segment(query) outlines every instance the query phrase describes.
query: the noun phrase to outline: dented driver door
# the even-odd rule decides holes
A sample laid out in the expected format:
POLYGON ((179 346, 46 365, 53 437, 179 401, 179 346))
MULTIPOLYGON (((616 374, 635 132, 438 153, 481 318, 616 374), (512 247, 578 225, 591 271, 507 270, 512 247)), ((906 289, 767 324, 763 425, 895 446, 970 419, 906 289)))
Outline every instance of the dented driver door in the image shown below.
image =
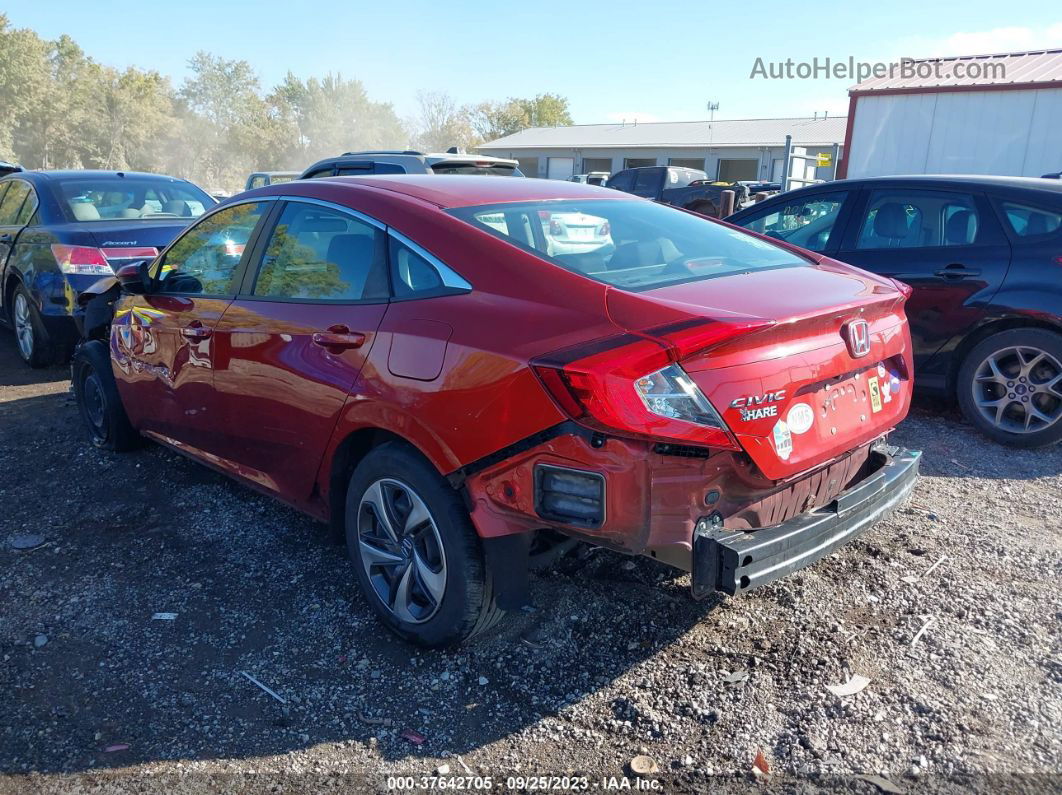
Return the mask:
POLYGON ((178 448, 205 458, 215 457, 220 421, 216 408, 214 381, 216 351, 215 328, 236 294, 246 247, 257 225, 269 208, 269 202, 238 204, 210 214, 184 233, 152 266, 153 287, 147 295, 126 295, 118 304, 112 326, 111 345, 116 378, 124 382, 125 408, 136 428, 178 448))

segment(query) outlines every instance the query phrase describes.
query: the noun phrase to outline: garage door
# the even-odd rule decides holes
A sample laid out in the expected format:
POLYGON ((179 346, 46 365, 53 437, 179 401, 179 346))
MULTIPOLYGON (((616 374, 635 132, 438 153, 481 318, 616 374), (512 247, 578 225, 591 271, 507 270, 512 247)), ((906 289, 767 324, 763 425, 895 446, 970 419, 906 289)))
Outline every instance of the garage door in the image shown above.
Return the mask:
POLYGON ((547 162, 547 178, 561 180, 566 180, 574 175, 574 158, 550 157, 547 162))
POLYGON ((758 159, 719 159, 718 180, 723 181, 756 180, 758 176, 758 159))

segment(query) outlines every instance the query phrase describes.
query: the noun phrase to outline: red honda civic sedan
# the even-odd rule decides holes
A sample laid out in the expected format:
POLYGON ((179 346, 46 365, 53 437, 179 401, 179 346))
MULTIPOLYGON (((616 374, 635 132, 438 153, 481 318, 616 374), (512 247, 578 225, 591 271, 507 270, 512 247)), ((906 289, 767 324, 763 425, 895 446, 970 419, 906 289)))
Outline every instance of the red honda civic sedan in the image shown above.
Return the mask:
POLYGON ((910 407, 912 362, 903 285, 720 222, 606 189, 557 181, 456 177, 380 176, 291 182, 241 194, 203 216, 151 262, 127 266, 80 297, 82 342, 71 373, 81 412, 96 446, 121 451, 147 436, 334 525, 346 538, 357 582, 383 623, 408 640, 432 647, 468 639, 527 602, 529 551, 536 538, 561 534, 626 553, 646 555, 690 572, 694 596, 747 591, 814 562, 864 530, 911 492, 920 454, 890 445, 885 437, 910 407))

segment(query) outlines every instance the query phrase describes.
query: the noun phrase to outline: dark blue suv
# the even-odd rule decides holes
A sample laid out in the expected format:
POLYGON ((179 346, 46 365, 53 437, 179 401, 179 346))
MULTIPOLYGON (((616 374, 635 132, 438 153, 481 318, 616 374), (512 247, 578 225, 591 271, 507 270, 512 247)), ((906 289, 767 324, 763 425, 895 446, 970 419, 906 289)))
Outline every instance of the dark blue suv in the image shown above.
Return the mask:
POLYGON ((127 262, 152 258, 192 221, 217 202, 189 181, 161 175, 107 171, 16 171, 0 180, 0 322, 13 327, 20 356, 32 367, 42 367, 69 354, 78 338, 72 315, 78 293, 127 262))

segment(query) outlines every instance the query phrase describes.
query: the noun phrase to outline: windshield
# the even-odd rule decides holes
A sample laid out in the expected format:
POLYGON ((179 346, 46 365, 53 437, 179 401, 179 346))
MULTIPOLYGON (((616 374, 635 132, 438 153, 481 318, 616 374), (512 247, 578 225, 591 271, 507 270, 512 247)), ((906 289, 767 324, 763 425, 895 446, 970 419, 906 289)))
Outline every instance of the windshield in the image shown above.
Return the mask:
POLYGON ((521 172, 512 165, 504 164, 441 161, 433 164, 431 168, 435 174, 484 175, 493 176, 523 176, 521 172))
POLYGON ((448 212, 550 262, 603 283, 635 291, 757 270, 810 265, 808 261, 768 242, 697 215, 651 202, 601 199, 584 201, 549 201, 456 208, 448 212))
POLYGON ((57 180, 57 191, 76 221, 94 221, 119 219, 176 218, 196 218, 215 203, 206 193, 191 183, 169 177, 145 178, 129 178, 116 175, 109 176, 68 178, 57 180))

